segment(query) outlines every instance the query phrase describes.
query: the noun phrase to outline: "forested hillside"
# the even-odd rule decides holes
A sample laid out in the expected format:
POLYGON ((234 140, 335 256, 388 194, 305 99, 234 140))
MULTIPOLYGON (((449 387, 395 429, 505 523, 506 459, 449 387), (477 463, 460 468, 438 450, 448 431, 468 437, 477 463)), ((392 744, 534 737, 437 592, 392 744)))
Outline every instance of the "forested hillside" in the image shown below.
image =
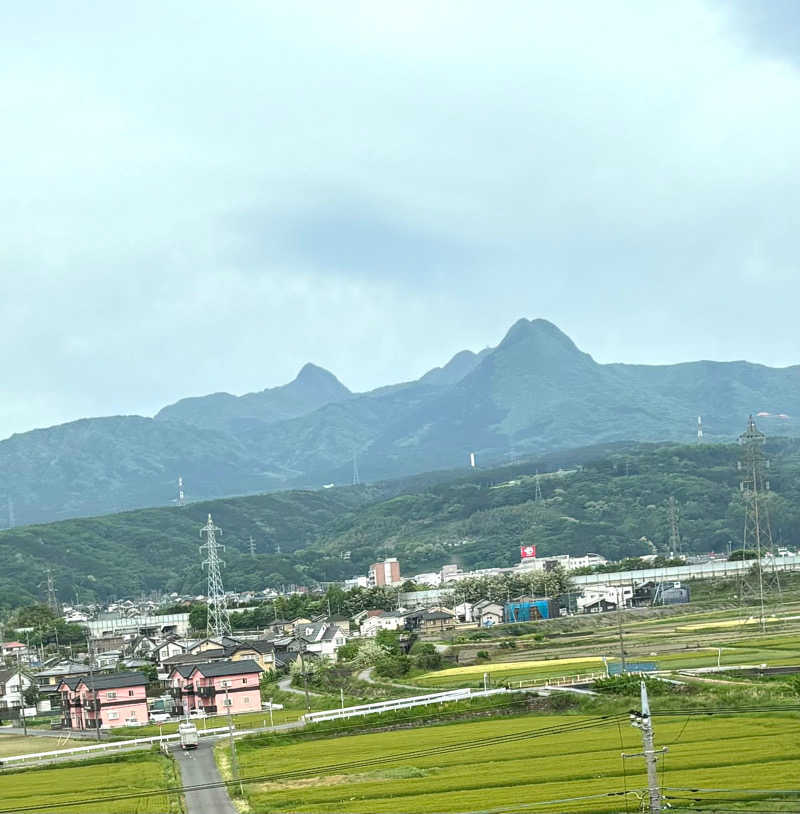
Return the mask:
MULTIPOLYGON (((671 495, 678 500, 684 551, 723 550, 740 545, 743 515, 736 467, 737 445, 627 445, 574 451, 464 475, 438 473, 376 485, 278 493, 189 504, 184 507, 153 509, 11 530, 0 533, 0 601, 5 607, 40 596, 45 567, 52 567, 61 599, 121 596, 156 590, 198 593, 204 591, 204 576, 200 567, 199 530, 211 511, 226 544, 224 582, 229 589, 257 589, 284 584, 340 579, 364 573, 370 563, 386 555, 399 557, 404 576, 457 561, 466 569, 514 564, 520 543, 537 543, 539 554, 597 552, 611 559, 666 550, 668 535, 667 502, 671 495), (256 543, 256 557, 248 556, 250 535, 256 543), (542 497, 537 502, 536 470, 542 497)), ((800 546, 800 440, 774 439, 768 442, 772 491, 767 502, 775 543, 800 546)))
POLYGON ((354 454, 363 480, 372 482, 465 465, 472 451, 483 466, 575 447, 626 441, 691 441, 698 415, 702 413, 708 441, 734 441, 750 413, 766 412, 763 428, 771 435, 797 435, 800 410, 800 376, 798 367, 777 369, 746 362, 699 362, 662 366, 599 364, 548 321, 520 319, 497 346, 477 354, 465 350, 417 380, 352 394, 331 373, 308 364, 289 385, 239 397, 221 393, 183 400, 162 410, 155 419, 132 416, 90 419, 18 435, 0 442, 0 526, 12 525, 4 507, 12 506, 18 525, 169 503, 175 499, 177 476, 183 476, 187 494, 193 500, 293 488, 314 489, 329 483, 351 483, 354 454))

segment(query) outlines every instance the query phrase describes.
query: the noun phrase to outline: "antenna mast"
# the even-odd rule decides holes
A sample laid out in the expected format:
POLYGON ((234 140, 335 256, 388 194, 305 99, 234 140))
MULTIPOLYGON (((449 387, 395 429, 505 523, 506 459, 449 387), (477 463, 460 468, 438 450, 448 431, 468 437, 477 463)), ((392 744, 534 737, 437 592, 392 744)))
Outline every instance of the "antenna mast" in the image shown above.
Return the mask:
POLYGON ((209 512, 207 524, 201 529, 201 535, 206 534, 206 543, 200 547, 200 551, 206 550, 207 556, 202 565, 208 569, 208 598, 207 635, 216 637, 231 636, 231 625, 219 568, 224 565, 224 561, 220 560, 218 554, 219 549, 225 551, 225 546, 216 542, 216 532, 221 532, 220 528, 215 526, 209 512))

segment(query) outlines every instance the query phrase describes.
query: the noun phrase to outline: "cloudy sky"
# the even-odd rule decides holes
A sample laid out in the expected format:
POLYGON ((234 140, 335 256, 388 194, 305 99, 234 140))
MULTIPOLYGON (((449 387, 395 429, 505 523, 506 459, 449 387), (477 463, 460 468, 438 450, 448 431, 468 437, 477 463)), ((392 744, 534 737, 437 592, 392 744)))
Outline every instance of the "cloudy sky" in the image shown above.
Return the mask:
POLYGON ((27 1, 5 12, 0 37, 0 436, 90 415, 150 413, 182 396, 224 390, 238 394, 286 382, 309 359, 330 369, 354 390, 418 376, 459 350, 496 344, 519 316, 550 318, 598 360, 661 363, 701 358, 748 359, 778 366, 800 363, 800 9, 794 0, 630 2, 464 2, 265 3, 258 0, 111 3, 27 1))

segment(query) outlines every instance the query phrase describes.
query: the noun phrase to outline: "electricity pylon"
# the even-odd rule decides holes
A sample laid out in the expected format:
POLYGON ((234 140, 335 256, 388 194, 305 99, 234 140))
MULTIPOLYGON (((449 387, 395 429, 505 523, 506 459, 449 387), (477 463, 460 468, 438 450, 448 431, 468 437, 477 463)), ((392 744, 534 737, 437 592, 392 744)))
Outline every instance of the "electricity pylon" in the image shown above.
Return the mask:
POLYGON ((220 570, 224 563, 218 556, 218 550, 225 550, 225 546, 216 542, 216 532, 221 532, 220 528, 215 526, 209 512, 207 524, 201 530, 201 535, 206 534, 206 543, 199 547, 201 551, 205 550, 208 554, 202 565, 208 569, 208 595, 207 636, 231 636, 232 630, 220 570))

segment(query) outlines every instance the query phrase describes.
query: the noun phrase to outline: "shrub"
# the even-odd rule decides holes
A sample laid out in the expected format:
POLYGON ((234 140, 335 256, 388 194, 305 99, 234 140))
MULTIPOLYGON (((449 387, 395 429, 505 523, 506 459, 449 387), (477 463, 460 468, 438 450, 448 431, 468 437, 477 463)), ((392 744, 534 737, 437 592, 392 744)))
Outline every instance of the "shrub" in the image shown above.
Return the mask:
POLYGON ((410 660, 407 655, 384 654, 377 659, 375 666, 375 672, 379 675, 383 677, 393 678, 406 676, 410 669, 410 660))
POLYGON ((479 650, 476 655, 477 660, 482 661, 487 661, 491 659, 489 652, 485 650, 479 650))

